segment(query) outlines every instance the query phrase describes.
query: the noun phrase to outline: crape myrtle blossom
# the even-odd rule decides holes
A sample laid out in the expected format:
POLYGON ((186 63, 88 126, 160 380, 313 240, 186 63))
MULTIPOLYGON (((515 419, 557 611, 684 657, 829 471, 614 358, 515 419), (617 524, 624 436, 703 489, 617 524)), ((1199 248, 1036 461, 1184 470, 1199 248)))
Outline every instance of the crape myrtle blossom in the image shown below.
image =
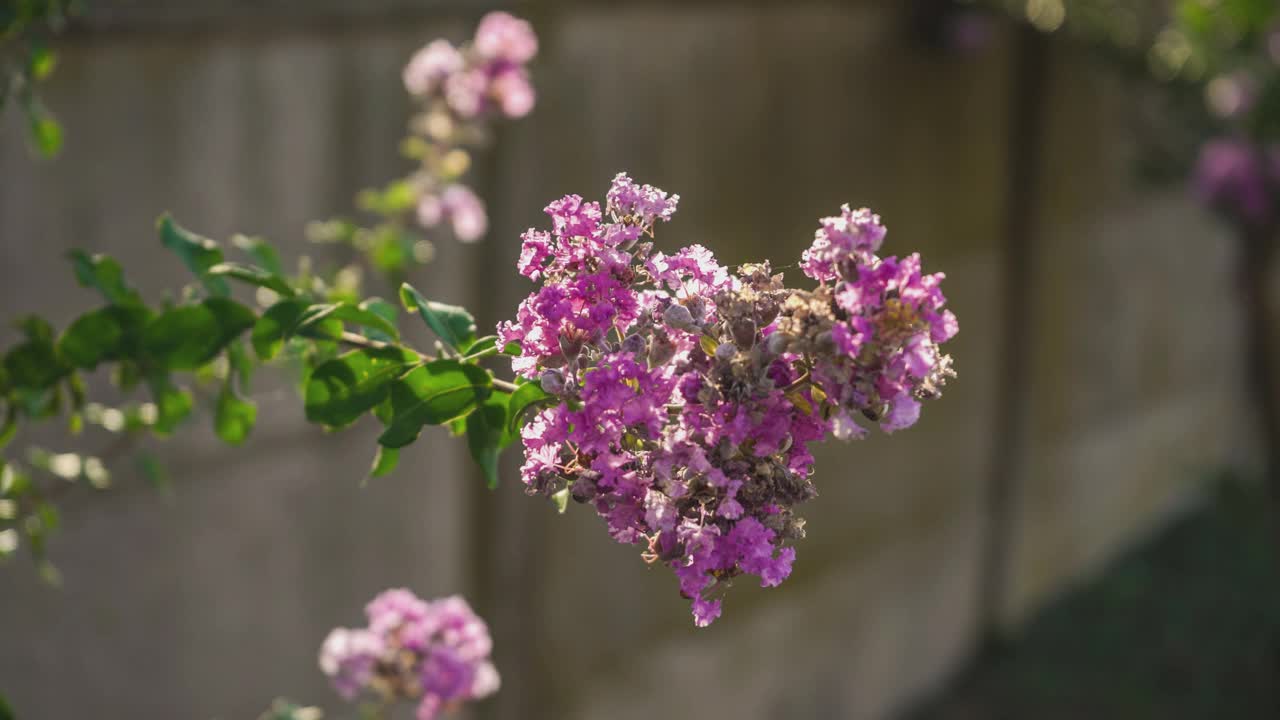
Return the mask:
POLYGON ((483 698, 497 691, 501 680, 489 657, 492 646, 488 628, 461 597, 455 596, 427 602, 405 589, 390 589, 377 596, 365 608, 369 626, 357 629, 335 628, 324 641, 319 658, 320 668, 330 679, 336 691, 349 701, 365 693, 387 702, 417 701, 417 720, 430 720, 466 701, 483 698))
POLYGON ((1241 225, 1263 227, 1276 221, 1276 200, 1280 192, 1280 149, 1275 147, 1263 148, 1242 139, 1232 137, 1215 139, 1206 143, 1201 149, 1194 176, 1194 191, 1201 202, 1241 225))
POLYGON ((517 269, 541 286, 520 305, 515 319, 499 326, 501 342, 520 344, 512 369, 559 400, 531 416, 521 432, 526 454, 521 476, 530 493, 570 497, 597 510, 615 541, 640 546, 645 561, 672 569, 700 627, 711 623, 721 612, 721 592, 737 575, 755 575, 764 586, 776 586, 789 576, 796 553, 789 543, 804 537, 804 522, 795 507, 815 496, 811 444, 828 436, 863 437, 870 422, 892 432, 915 424, 923 401, 938 396, 952 369, 940 346, 956 334, 957 324, 940 290, 941 274, 923 274, 919 256, 878 257, 886 232, 877 215, 845 206, 839 215, 823 219, 800 267, 818 285, 810 289, 787 288, 766 262, 731 269, 719 264, 708 249, 694 245, 669 254, 654 249, 654 226, 672 219, 680 198, 618 174, 603 206, 571 194, 547 206, 552 229, 526 231, 517 269))
POLYGON ((538 39, 528 22, 498 10, 483 16, 470 43, 459 48, 441 38, 418 50, 401 73, 405 87, 423 109, 414 122, 415 137, 408 145, 422 161, 423 169, 408 180, 417 198, 416 214, 420 225, 429 230, 446 224, 463 243, 478 240, 488 229, 487 211, 477 194, 458 180, 471 164, 464 147, 482 143, 488 132, 488 126, 495 118, 522 118, 534 108, 536 96, 526 65, 537 55, 538 39))

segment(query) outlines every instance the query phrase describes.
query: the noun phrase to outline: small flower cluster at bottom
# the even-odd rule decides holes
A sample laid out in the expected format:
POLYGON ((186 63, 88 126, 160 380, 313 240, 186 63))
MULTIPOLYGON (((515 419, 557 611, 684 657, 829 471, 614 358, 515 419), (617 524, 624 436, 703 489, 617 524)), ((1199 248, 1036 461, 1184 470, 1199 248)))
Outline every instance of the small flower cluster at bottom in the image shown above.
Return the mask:
POLYGON ((385 590, 365 607, 369 627, 355 629, 335 628, 324 641, 318 662, 338 693, 349 701, 366 692, 385 702, 418 701, 417 720, 430 720, 466 701, 480 699, 496 692, 500 684, 499 674, 490 660, 492 644, 487 625, 459 595, 426 602, 407 589, 385 590))

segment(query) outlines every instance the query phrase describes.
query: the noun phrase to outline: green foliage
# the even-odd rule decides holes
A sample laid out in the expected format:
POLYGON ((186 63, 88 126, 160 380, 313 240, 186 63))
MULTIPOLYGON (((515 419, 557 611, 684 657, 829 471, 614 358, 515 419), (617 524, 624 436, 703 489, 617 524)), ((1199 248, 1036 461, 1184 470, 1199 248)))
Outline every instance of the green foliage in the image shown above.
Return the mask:
POLYGON ((6 0, 0 6, 0 112, 9 98, 14 98, 24 114, 32 146, 40 155, 53 156, 62 146, 62 128, 36 94, 36 85, 48 79, 56 68, 57 59, 49 44, 50 36, 66 25, 67 17, 80 11, 82 3, 77 0, 6 0))
POLYGON ((218 399, 215 417, 215 429, 218 436, 225 442, 231 445, 241 445, 246 440, 256 421, 257 409, 255 404, 239 397, 228 382, 218 399))
POLYGON ((223 253, 215 241, 195 234, 176 224, 169 215, 165 214, 157 221, 162 243, 179 256, 187 267, 205 286, 211 295, 224 296, 229 293, 228 287, 221 277, 211 274, 210 270, 223 262, 223 253))
POLYGON ((374 460, 371 467, 370 474, 371 477, 382 477, 391 473, 395 469, 398 464, 400 450, 379 445, 376 452, 374 460))
POLYGON ((425 299, 415 288, 406 283, 401 286, 400 295, 405 308, 411 312, 417 312, 432 331, 448 346, 459 352, 465 352, 476 340, 476 324, 473 316, 463 308, 425 299))
MULTIPOLYGON (((17 323, 24 338, 0 354, 0 449, 27 425, 63 415, 72 434, 87 427, 112 433, 129 442, 136 436, 169 437, 195 414, 198 395, 207 404, 215 435, 230 446, 245 444, 256 424, 258 408, 249 393, 252 376, 259 363, 281 360, 300 371, 303 411, 308 421, 334 430, 351 426, 367 415, 384 426, 369 476, 382 477, 395 470, 401 448, 416 440, 425 426, 444 426, 462 436, 490 487, 498 482, 498 454, 516 439, 519 420, 530 407, 554 400, 534 384, 514 385, 494 378, 480 363, 511 349, 499 347, 496 336, 477 338, 475 319, 466 309, 428 299, 407 283, 401 287, 401 299, 439 338, 444 357, 434 357, 402 343, 396 306, 376 297, 361 298, 358 287, 333 276, 317 277, 304 259, 295 275, 286 274, 274 248, 263 240, 237 236, 232 243, 252 258, 254 265, 228 259, 217 242, 182 227, 166 214, 156 223, 161 244, 176 254, 193 276, 193 283, 171 294, 183 300, 152 306, 127 283, 122 265, 107 256, 74 251, 69 257, 78 284, 95 292, 105 304, 77 316, 60 332, 36 315, 17 323), (90 400, 91 385, 82 374, 103 371, 125 396, 140 388, 148 394, 142 401, 114 407, 90 400), (258 306, 232 299, 228 280, 246 284, 254 292, 258 306)), ((30 450, 24 463, 2 457, 4 494, 0 509, 14 516, 0 521, 0 547, 6 555, 25 545, 37 559, 45 576, 54 580, 57 572, 43 559, 46 546, 59 525, 56 506, 46 499, 47 484, 83 483, 100 488, 109 484, 108 457, 30 450)), ((149 454, 137 458, 142 475, 159 488, 168 484, 163 470, 149 454)))
POLYGON ((414 441, 425 425, 442 425, 467 415, 489 396, 492 386, 492 379, 488 372, 476 366, 452 360, 436 360, 416 367, 394 381, 390 388, 392 415, 391 423, 379 438, 379 443, 387 447, 400 448, 414 441))
POLYGON ((399 347, 356 349, 321 365, 312 372, 305 386, 305 412, 309 421, 333 427, 345 427, 387 399, 392 381, 406 373, 420 358, 415 354, 399 347))

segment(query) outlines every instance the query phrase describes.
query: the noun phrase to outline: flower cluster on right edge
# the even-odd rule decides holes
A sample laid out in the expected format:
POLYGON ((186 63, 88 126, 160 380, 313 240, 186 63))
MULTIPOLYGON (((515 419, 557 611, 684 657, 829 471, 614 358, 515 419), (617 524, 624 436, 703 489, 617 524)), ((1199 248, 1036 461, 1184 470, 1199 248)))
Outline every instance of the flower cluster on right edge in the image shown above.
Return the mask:
POLYGON ((672 568, 700 626, 713 622, 721 613, 721 592, 737 575, 756 575, 765 586, 775 586, 789 576, 796 551, 788 543, 804 537, 804 522, 795 507, 816 496, 810 445, 828 436, 863 437, 870 422, 891 433, 916 423, 923 401, 937 397, 954 371, 941 348, 959 329, 940 289, 942 274, 923 274, 919 256, 878 257, 886 231, 877 215, 845 206, 839 215, 824 219, 800 266, 817 287, 792 289, 764 262, 731 269, 718 263, 708 249, 694 245, 669 254, 654 249, 654 227, 673 216, 680 198, 618 174, 603 206, 572 194, 547 206, 552 231, 529 230, 524 236, 519 271, 542 286, 521 303, 516 319, 499 326, 500 341, 520 344, 512 369, 559 400, 530 418, 521 432, 526 456, 521 475, 529 493, 568 496, 597 510, 615 541, 641 546, 644 560, 672 568))
POLYGON ((387 704, 403 701, 417 702, 417 720, 432 720, 442 713, 467 701, 485 698, 498 690, 501 680, 490 658, 492 642, 487 625, 459 595, 426 602, 407 589, 389 589, 377 596, 366 607, 368 627, 355 629, 335 628, 323 642, 318 664, 341 696, 349 700, 364 694, 387 704))

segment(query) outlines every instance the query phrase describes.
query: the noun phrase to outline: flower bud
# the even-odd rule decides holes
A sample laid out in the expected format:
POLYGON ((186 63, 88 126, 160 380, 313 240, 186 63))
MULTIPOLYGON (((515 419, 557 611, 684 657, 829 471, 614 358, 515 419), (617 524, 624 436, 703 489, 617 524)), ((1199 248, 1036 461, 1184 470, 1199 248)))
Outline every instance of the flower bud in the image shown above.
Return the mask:
POLYGON ((765 342, 766 349, 771 355, 775 356, 785 352, 790 344, 792 338, 788 334, 776 332, 768 336, 765 342))
POLYGON ((671 304, 663 313, 663 320, 665 324, 672 328, 690 331, 696 330, 692 314, 688 308, 680 304, 671 304))
POLYGON ((725 342, 717 346, 715 353, 716 360, 723 362, 731 361, 738 354, 738 349, 733 343, 725 342))
POLYGON ((560 370, 554 369, 547 369, 540 375, 540 384, 542 389, 546 392, 552 395, 564 395, 566 383, 564 375, 560 370))
POLYGON ((638 355, 644 352, 646 347, 646 341, 640 334, 632 334, 625 338, 622 342, 620 347, 621 351, 638 355))
POLYGON ((730 323, 730 332, 735 343, 740 347, 750 349, 755 345, 757 330, 755 322, 749 318, 735 318, 730 323))

